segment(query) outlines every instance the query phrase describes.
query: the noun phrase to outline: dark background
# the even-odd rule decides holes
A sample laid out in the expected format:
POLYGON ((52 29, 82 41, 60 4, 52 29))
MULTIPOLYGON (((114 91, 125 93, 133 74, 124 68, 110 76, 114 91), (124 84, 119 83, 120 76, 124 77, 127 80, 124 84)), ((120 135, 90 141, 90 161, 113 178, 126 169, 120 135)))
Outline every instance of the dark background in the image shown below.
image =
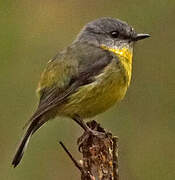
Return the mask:
POLYGON ((34 111, 37 104, 37 99, 35 95, 35 89, 41 73, 47 61, 51 58, 60 50, 71 43, 84 24, 99 17, 109 16, 122 19, 130 24, 139 32, 150 33, 152 37, 151 38, 140 42, 136 45, 133 63, 133 71, 132 82, 125 98, 119 106, 115 106, 105 113, 95 118, 105 127, 120 137, 120 176, 122 180, 171 180, 175 179, 175 82, 175 62, 174 58, 175 54, 175 40, 174 36, 175 28, 175 1, 171 0, 149 0, 145 1, 137 0, 91 0, 87 1, 77 0, 38 0, 22 1, 8 0, 4 1, 0 0, 0 116, 0 180, 56 180, 61 179, 68 180, 70 179, 75 180, 80 179, 78 170, 73 165, 61 148, 58 143, 59 139, 63 141, 77 159, 81 158, 77 150, 76 141, 77 137, 82 133, 81 129, 70 119, 58 118, 42 127, 33 137, 21 164, 15 169, 12 168, 11 161, 18 143, 23 133, 22 127, 34 111))

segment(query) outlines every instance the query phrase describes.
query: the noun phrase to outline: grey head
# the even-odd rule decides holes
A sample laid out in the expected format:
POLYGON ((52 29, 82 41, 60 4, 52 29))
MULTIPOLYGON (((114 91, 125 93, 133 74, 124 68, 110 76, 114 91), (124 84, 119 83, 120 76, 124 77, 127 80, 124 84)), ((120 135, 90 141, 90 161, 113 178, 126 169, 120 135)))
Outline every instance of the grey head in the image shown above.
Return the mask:
POLYGON ((148 34, 139 34, 129 25, 125 22, 118 19, 116 19, 108 17, 103 17, 105 18, 100 18, 86 24, 82 30, 79 34, 74 42, 85 42, 85 41, 91 44, 98 46, 105 45, 105 46, 115 48, 115 47, 120 48, 127 46, 132 47, 134 42, 143 39, 150 37, 150 35, 148 34))

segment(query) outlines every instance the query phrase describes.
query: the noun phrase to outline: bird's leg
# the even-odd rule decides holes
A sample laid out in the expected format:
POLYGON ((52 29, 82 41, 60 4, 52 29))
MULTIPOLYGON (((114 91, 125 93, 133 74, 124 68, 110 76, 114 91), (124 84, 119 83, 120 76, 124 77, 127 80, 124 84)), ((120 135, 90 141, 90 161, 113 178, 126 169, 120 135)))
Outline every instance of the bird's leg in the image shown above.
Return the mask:
POLYGON ((90 134, 95 136, 100 134, 104 134, 103 133, 96 130, 93 130, 96 128, 91 128, 83 121, 84 120, 79 117, 81 116, 75 115, 72 119, 84 129, 84 131, 90 134))
POLYGON ((78 140, 77 142, 79 146, 79 150, 81 147, 83 142, 91 136, 104 137, 105 135, 105 133, 98 131, 98 128, 96 127, 91 127, 91 128, 77 115, 72 118, 72 119, 83 128, 85 132, 84 133, 78 140))
POLYGON ((77 115, 75 115, 72 119, 84 129, 84 131, 87 131, 85 132, 92 130, 86 125, 88 124, 84 123, 84 121, 77 115))

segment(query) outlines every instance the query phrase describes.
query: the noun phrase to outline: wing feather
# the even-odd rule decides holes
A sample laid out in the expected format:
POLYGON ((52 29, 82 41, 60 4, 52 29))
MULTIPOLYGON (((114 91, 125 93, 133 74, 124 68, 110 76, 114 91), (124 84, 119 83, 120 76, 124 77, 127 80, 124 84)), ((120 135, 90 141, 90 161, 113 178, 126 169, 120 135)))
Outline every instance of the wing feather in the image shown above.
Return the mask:
POLYGON ((40 102, 36 111, 29 121, 37 120, 41 116, 55 107, 59 107, 62 103, 66 102, 67 98, 76 91, 77 91, 79 87, 92 82, 95 80, 95 76, 101 73, 107 65, 111 62, 114 57, 111 53, 107 51, 100 48, 96 48, 89 46, 85 47, 82 45, 80 50, 78 56, 74 53, 72 49, 68 50, 72 52, 67 52, 61 56, 62 59, 57 58, 52 61, 50 61, 46 69, 42 75, 41 80, 39 86, 40 102), (87 53, 87 50, 92 52, 94 53, 87 53), (74 56, 71 55, 74 54, 74 56))

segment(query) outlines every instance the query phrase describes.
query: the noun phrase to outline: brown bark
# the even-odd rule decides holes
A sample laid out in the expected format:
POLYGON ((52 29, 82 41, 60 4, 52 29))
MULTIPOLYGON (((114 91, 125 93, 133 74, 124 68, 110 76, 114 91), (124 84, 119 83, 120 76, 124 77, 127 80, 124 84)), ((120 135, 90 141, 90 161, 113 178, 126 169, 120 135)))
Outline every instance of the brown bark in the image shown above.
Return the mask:
POLYGON ((63 144, 61 141, 60 143, 71 159, 74 163, 75 166, 80 170, 81 174, 81 180, 119 180, 118 161, 118 139, 117 137, 113 137, 112 134, 103 129, 96 121, 91 121, 86 124, 94 131, 98 133, 94 134, 93 134, 89 132, 84 132, 84 134, 78 139, 79 149, 79 150, 82 154, 82 158, 83 159, 78 162, 76 161, 67 149, 63 144))

